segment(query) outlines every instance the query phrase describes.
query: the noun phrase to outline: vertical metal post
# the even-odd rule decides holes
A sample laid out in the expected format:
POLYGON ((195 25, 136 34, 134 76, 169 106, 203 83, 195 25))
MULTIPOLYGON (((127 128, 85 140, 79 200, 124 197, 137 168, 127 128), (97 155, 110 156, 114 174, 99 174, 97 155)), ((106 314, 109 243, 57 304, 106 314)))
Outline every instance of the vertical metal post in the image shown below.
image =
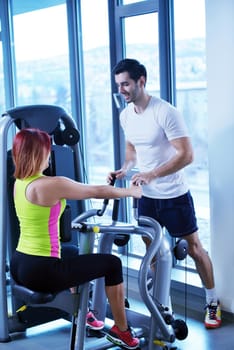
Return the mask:
POLYGON ((4 1, 0 1, 0 8, 1 30, 1 36, 2 42, 3 54, 4 78, 5 95, 6 105, 6 109, 16 106, 17 94, 16 83, 15 60, 14 44, 13 27, 11 9, 11 1, 7 0, 4 1))
MULTIPOLYGON (((89 295, 89 283, 84 283, 81 287, 79 307, 77 319, 77 329, 76 340, 75 349, 78 350, 84 350, 85 337, 86 327, 86 317, 88 305, 89 295)), ((95 236, 93 232, 88 232, 82 233, 81 231, 80 236, 80 245, 79 254, 89 254, 93 252, 95 236)))
POLYGON ((7 116, 0 119, 0 167, 1 171, 0 176, 0 341, 5 342, 10 340, 9 334, 8 319, 7 295, 6 280, 6 263, 7 255, 6 257, 7 245, 7 202, 6 204, 7 196, 7 135, 9 127, 13 120, 7 116))

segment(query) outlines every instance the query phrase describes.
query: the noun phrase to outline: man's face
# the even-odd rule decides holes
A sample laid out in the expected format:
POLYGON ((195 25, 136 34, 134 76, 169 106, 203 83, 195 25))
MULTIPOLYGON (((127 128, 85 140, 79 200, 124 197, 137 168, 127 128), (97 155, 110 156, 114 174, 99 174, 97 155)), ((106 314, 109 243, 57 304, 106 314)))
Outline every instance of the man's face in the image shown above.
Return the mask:
POLYGON ((133 102, 133 103, 137 101, 141 94, 141 79, 140 79, 136 82, 132 79, 129 77, 129 73, 128 72, 124 72, 119 74, 115 75, 115 81, 118 87, 118 91, 122 94, 124 98, 127 103, 133 102))

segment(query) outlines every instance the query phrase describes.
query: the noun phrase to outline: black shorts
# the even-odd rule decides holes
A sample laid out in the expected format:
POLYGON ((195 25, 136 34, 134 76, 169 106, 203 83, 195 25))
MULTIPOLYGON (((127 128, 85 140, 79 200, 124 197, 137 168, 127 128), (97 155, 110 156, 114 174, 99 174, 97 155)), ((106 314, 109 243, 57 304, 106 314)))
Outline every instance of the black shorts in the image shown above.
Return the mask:
POLYGON ((15 251, 11 260, 10 269, 13 279, 18 283, 36 291, 47 292, 56 292, 70 288, 101 277, 105 277, 105 286, 112 286, 123 282, 122 267, 121 261, 117 256, 110 254, 86 254, 80 255, 73 249, 67 247, 62 249, 62 257, 61 259, 50 257, 34 256, 15 251))
POLYGON ((151 217, 158 221, 161 226, 166 228, 170 235, 174 237, 180 237, 194 233, 198 230, 197 223, 194 206, 193 199, 189 191, 185 194, 175 198, 165 199, 156 199, 145 197, 144 196, 139 200, 139 204, 138 211, 139 216, 146 216, 151 217))

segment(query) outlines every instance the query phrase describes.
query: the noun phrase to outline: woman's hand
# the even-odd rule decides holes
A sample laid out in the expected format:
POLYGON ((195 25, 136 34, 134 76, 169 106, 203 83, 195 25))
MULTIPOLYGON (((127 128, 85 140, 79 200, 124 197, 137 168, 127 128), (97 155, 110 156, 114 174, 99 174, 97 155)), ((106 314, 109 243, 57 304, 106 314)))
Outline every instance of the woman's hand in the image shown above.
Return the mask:
POLYGON ((110 172, 107 176, 107 182, 110 184, 113 180, 114 178, 119 179, 120 179, 126 176, 126 170, 125 170, 121 168, 121 169, 114 171, 110 172))
POLYGON ((131 196, 135 198, 141 198, 142 194, 142 187, 139 185, 133 184, 135 183, 131 183, 130 189, 131 191, 131 196))

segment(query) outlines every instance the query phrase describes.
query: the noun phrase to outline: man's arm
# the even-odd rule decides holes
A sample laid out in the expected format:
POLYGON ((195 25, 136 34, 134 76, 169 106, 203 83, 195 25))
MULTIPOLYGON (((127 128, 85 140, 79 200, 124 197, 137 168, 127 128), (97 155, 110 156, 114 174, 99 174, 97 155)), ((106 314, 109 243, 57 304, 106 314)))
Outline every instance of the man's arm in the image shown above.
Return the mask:
POLYGON ((193 151, 191 143, 189 138, 187 137, 183 137, 181 138, 175 139, 171 141, 170 141, 174 148, 176 149, 176 153, 174 157, 172 158, 166 163, 161 166, 156 168, 152 170, 154 177, 160 177, 168 175, 173 173, 183 168, 189 164, 192 163, 193 159, 193 151))
POLYGON ((191 143, 189 137, 181 137, 170 141, 173 146, 176 150, 176 154, 166 163, 160 166, 155 168, 148 172, 144 172, 133 175, 132 181, 138 184, 147 184, 154 179, 160 177, 166 176, 175 172, 183 168, 189 164, 193 161, 193 151, 191 143))

